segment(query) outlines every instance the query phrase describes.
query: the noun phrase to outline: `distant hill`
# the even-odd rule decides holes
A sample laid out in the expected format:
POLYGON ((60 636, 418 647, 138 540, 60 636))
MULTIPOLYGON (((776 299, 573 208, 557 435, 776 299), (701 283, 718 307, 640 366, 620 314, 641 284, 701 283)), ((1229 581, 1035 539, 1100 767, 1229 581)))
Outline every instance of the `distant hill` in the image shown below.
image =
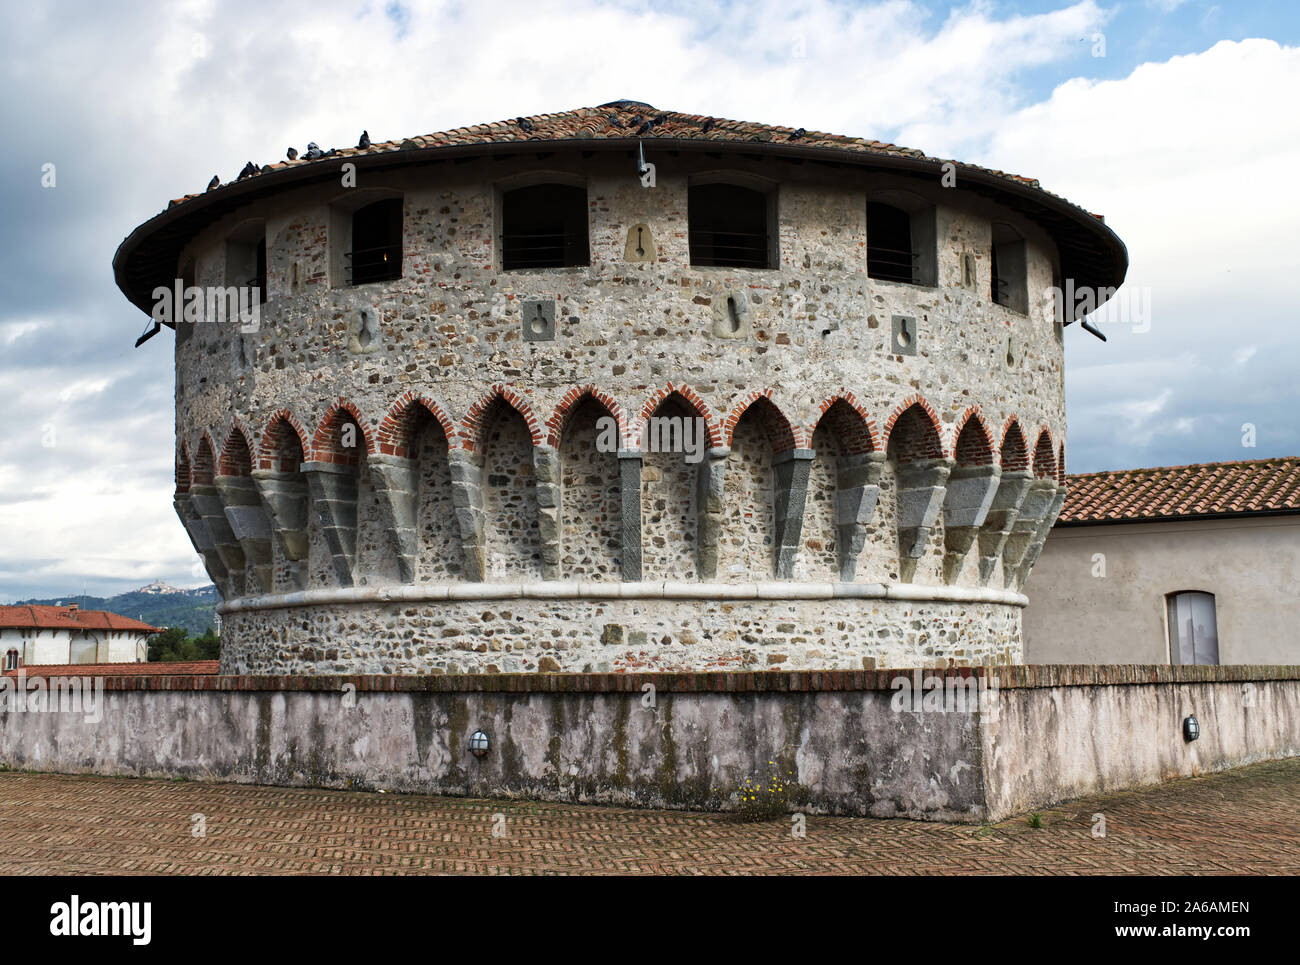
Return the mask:
POLYGON ((190 590, 178 589, 158 582, 109 598, 79 595, 48 599, 31 599, 16 601, 20 604, 55 605, 77 604, 82 609, 105 610, 145 622, 158 627, 183 627, 192 635, 198 635, 215 625, 214 608, 220 599, 213 585, 190 590))

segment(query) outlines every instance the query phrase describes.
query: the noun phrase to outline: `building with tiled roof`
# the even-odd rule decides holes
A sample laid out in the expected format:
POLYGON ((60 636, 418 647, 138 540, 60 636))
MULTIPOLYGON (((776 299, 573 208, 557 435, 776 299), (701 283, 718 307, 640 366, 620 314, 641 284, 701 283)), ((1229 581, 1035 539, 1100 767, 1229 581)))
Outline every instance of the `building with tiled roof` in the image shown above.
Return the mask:
POLYGON ((1032 602, 1025 614, 1026 652, 1030 662, 1300 664, 1300 611, 1295 598, 1300 580, 1300 457, 1280 458, 1090 473, 1066 477, 1069 490, 1061 513, 1036 563, 1032 602))
POLYGON ((176 200, 125 238, 113 262, 122 293, 151 317, 138 344, 154 352, 173 328, 176 375, 176 510, 222 597, 222 670, 234 673, 413 673, 840 668, 1019 662, 1024 584, 1065 497, 1065 341, 1077 314, 1105 302, 1125 278, 1127 252, 1103 219, 1024 178, 868 139, 678 112, 623 100, 404 138, 359 138, 356 147, 296 149, 176 200))
POLYGON ((29 677, 41 676, 54 677, 86 676, 101 677, 140 676, 148 677, 171 676, 213 675, 218 673, 219 662, 215 660, 198 660, 194 661, 172 661, 81 664, 55 664, 26 666, 3 670, 5 676, 15 676, 21 673, 29 677))
POLYGON ((107 611, 84 610, 75 604, 63 606, 25 604, 0 606, 0 654, 4 654, 4 668, 11 669, 26 666, 98 663, 136 663, 147 659, 146 640, 160 629, 140 621, 107 611))

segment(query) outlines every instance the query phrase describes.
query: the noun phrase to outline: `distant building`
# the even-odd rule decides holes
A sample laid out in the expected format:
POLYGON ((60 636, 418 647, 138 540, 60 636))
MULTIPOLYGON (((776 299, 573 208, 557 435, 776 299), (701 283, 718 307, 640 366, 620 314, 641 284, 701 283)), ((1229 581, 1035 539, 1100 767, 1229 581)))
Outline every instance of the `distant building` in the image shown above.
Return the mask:
POLYGON ((1300 576, 1300 457, 1075 475, 1068 478, 1069 494, 1034 569, 1033 587, 1023 621, 1027 663, 1300 664, 1300 606, 1296 605, 1300 576))
POLYGON ((74 604, 66 606, 26 605, 0 606, 0 653, 4 654, 4 670, 13 670, 21 666, 124 663, 146 662, 147 658, 147 638, 160 629, 137 620, 106 611, 83 610, 74 604))

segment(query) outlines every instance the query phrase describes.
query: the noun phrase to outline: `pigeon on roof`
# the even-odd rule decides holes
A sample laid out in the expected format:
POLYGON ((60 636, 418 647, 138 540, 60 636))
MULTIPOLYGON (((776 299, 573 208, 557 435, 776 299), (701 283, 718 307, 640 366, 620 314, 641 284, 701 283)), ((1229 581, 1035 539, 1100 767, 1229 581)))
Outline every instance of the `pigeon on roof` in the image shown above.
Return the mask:
POLYGON ((212 190, 216 188, 221 184, 219 176, 214 174, 213 178, 210 181, 207 186, 207 190, 212 190))
POLYGON ((530 133, 534 130, 534 126, 530 120, 524 117, 517 117, 516 122, 521 129, 526 133, 530 133))
POLYGON ((289 147, 286 153, 287 158, 289 161, 293 161, 297 159, 298 153, 296 149, 292 147, 289 147))
POLYGON ((363 130, 358 143, 357 147, 362 150, 367 149, 371 146, 371 141, 367 131, 363 130))
POLYGON ((324 154, 316 142, 309 142, 305 156, 306 160, 315 160, 324 156, 324 154))

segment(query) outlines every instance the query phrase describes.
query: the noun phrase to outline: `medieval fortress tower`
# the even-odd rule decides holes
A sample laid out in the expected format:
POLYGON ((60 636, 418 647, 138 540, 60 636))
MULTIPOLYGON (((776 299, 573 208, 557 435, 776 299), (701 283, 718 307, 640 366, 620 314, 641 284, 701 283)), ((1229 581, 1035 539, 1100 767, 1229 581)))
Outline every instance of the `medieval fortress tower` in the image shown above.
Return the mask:
POLYGON ((176 331, 176 509, 223 598, 223 673, 300 674, 848 668, 1020 662, 1023 586, 1065 495, 1064 327, 1075 319, 1055 289, 1113 290, 1125 276, 1127 253, 1101 219, 1041 189, 1037 182, 873 141, 663 111, 636 101, 621 102, 322 153, 318 148, 177 201, 129 235, 114 259, 118 285, 133 303, 176 331), (160 311, 168 293, 238 289, 261 293, 252 317, 222 313, 210 295, 160 311))

